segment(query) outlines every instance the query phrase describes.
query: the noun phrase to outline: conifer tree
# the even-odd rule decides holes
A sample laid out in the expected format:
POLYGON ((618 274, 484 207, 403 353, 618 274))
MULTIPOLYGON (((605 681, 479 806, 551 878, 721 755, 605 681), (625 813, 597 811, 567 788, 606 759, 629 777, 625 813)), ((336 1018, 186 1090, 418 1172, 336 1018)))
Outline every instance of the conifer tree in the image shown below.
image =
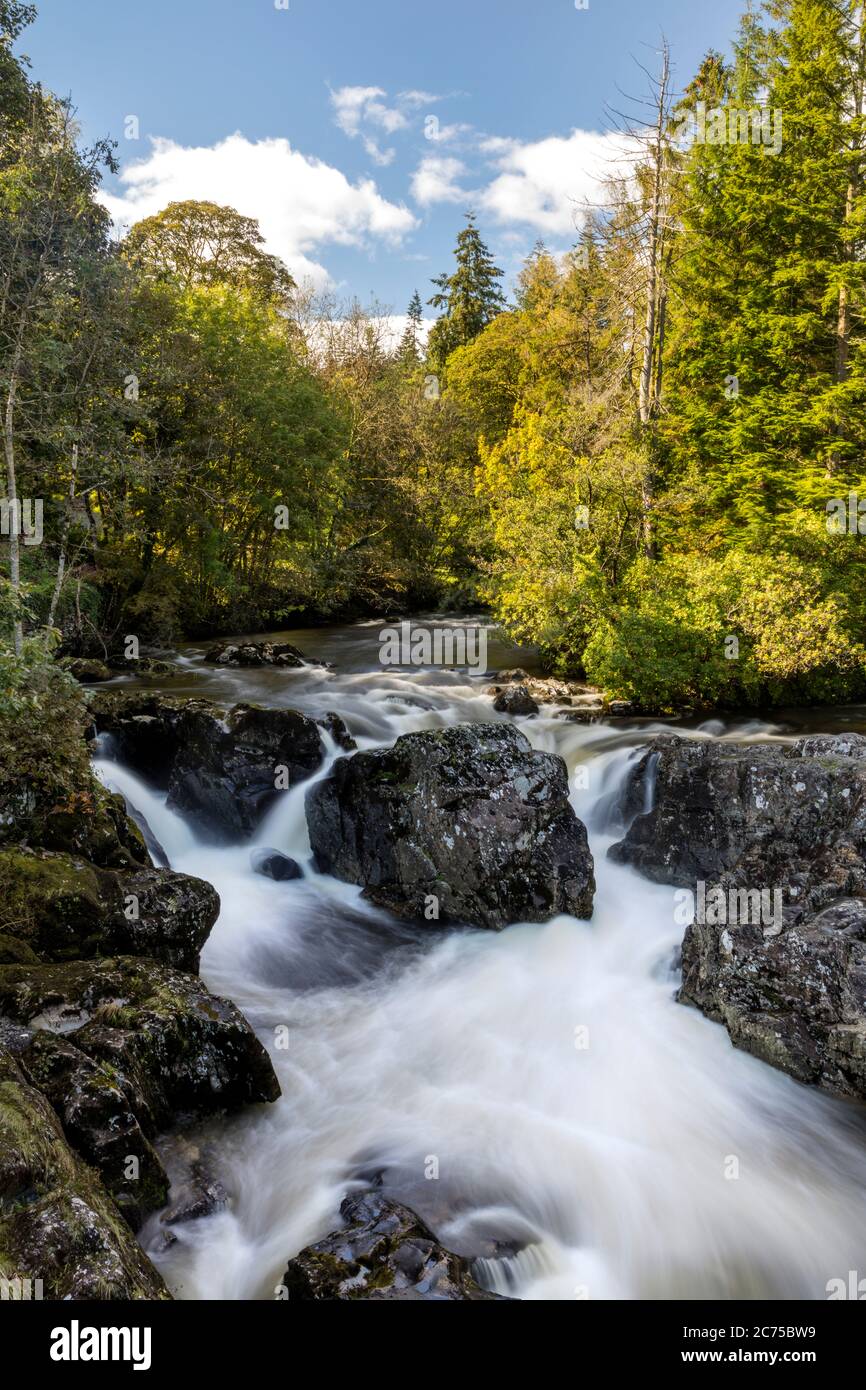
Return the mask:
POLYGON ((455 251, 456 267, 452 275, 444 274, 434 279, 437 291, 428 302, 433 307, 444 311, 431 330, 427 357, 435 367, 441 367, 454 349, 469 343, 507 306, 500 287, 503 271, 494 264, 492 257, 476 226, 474 213, 466 215, 467 226, 458 234, 455 251))
POLYGON ((413 365, 421 359, 421 336, 423 325, 423 308, 419 293, 416 289, 410 302, 407 313, 407 322, 398 351, 398 360, 405 365, 413 365))

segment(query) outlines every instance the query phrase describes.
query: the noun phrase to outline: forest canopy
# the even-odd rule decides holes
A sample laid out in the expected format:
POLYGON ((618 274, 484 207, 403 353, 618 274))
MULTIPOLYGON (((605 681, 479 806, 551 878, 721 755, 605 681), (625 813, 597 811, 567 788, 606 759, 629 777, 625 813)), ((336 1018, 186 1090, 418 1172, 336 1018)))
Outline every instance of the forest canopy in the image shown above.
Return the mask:
POLYGON ((97 194, 115 156, 109 142, 83 147, 71 107, 38 85, 17 49, 34 7, 0 0, 0 398, 6 479, 0 601, 5 663, 54 647, 73 654, 109 654, 131 633, 156 647, 190 636, 341 617, 484 604, 513 637, 538 644, 549 670, 581 675, 646 709, 859 698, 866 688, 864 447, 866 443, 866 191, 864 187, 866 47, 862 8, 846 0, 774 0, 744 17, 729 56, 710 52, 683 92, 674 92, 667 49, 648 90, 650 117, 622 134, 629 157, 612 169, 599 204, 580 212, 572 250, 563 257, 536 245, 511 296, 470 210, 457 234, 453 264, 413 298, 403 339, 393 342, 384 310, 312 295, 266 247, 256 222, 225 206, 177 201, 116 240, 97 194), (438 315, 425 346, 423 298, 438 315))

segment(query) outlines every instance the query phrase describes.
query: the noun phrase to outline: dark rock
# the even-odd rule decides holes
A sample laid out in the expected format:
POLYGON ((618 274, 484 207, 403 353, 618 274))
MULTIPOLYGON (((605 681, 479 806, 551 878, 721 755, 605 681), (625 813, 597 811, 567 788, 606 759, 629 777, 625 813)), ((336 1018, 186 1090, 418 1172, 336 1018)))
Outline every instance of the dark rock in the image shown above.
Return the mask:
POLYGON ((67 803, 57 805, 46 813, 37 839, 41 848, 82 857, 99 866, 122 869, 149 865, 149 855, 142 835, 128 816, 123 798, 94 782, 91 786, 72 797, 67 803))
POLYGON ((531 697, 525 685, 510 685, 494 701, 494 710, 516 716, 523 716, 537 714, 539 707, 535 700, 531 697))
POLYGON ((142 676, 163 678, 177 676, 180 672, 180 668, 176 665, 167 661, 144 655, 137 658, 121 656, 112 656, 108 658, 108 664, 113 672, 132 674, 142 676))
POLYGON ((217 722, 219 718, 217 711, 209 702, 201 700, 179 700, 156 694, 111 691, 98 693, 91 698, 89 709, 94 729, 98 734, 109 736, 111 749, 119 761, 142 774, 161 789, 167 789, 170 775, 184 735, 186 720, 194 725, 198 714, 217 722))
POLYGON ((630 715, 633 711, 633 705, 631 701, 625 700, 611 700, 608 704, 607 711, 610 716, 615 717, 622 717, 630 715))
POLYGON ((705 895, 719 888, 721 908, 698 912, 684 939, 682 999, 725 1024, 733 1042, 797 1077, 846 1095, 866 1096, 866 739, 856 735, 809 737, 789 745, 712 743, 665 735, 657 739, 632 772, 623 799, 624 815, 636 814, 624 839, 610 850, 611 857, 632 865, 657 882, 671 882, 705 895))
POLYGON ((206 1174, 199 1165, 193 1165, 189 1177, 184 1183, 172 1188, 172 1201, 159 1218, 164 1225, 177 1225, 206 1216, 229 1206, 230 1200, 229 1195, 222 1183, 206 1174))
POLYGON ((221 728, 201 721, 198 730, 183 740, 169 781, 169 804, 191 817, 216 836, 232 840, 252 834, 281 793, 318 770, 324 758, 324 748, 316 723, 295 710, 261 708, 253 705, 235 705, 221 728))
POLYGON ((471 1276, 469 1262, 446 1250, 411 1210, 373 1192, 347 1197, 340 1207, 346 1226, 305 1249, 290 1261, 283 1280, 290 1304, 292 1300, 451 1301, 507 1301, 481 1288, 471 1276))
POLYGON ((307 796, 307 815, 316 867, 345 881, 362 884, 366 898, 410 921, 472 924, 497 929, 517 920, 544 921, 562 911, 589 918, 594 890, 593 867, 585 830, 569 803, 566 768, 560 757, 533 751, 522 733, 505 723, 456 727, 402 736, 391 749, 361 753, 335 763, 330 779, 314 784, 307 796), (430 898, 438 903, 438 917, 429 913, 430 898))
POLYGON ((518 668, 500 672, 497 677, 497 684, 487 692, 497 695, 507 694, 510 687, 520 685, 536 703, 576 704, 603 711, 603 697, 598 689, 581 680, 549 676, 545 677, 531 676, 518 668))
POLYGON ((112 1067, 85 1054, 67 1038, 40 1029, 21 1058, 31 1078, 53 1106, 70 1145, 99 1172, 108 1191, 134 1231, 140 1227, 146 1215, 161 1208, 167 1200, 169 1184, 163 1165, 140 1125, 135 1112, 135 1096, 127 1081, 112 1067))
POLYGON ((139 867, 128 872, 104 870, 74 856, 20 849, 0 850, 0 899, 4 904, 8 932, 44 962, 123 954, 146 955, 185 970, 197 971, 200 952, 219 914, 219 896, 208 882, 170 871, 139 867))
POLYGON ((288 643, 276 644, 264 642, 240 644, 220 643, 208 650, 204 658, 206 662, 231 667, 245 667, 271 665, 297 668, 307 664, 320 664, 309 661, 299 649, 288 643))
POLYGON ((104 662, 96 659, 67 657, 62 659, 59 663, 67 672, 80 682, 85 683, 100 683, 113 679, 115 672, 104 662))
POLYGON ((123 957, 99 961, 34 967, 0 966, 0 1014, 35 1030, 41 1028, 63 1036, 88 1057, 109 1067, 144 1133, 151 1136, 177 1120, 179 1114, 207 1114, 279 1097, 279 1086, 267 1053, 232 1002, 210 994, 199 979, 147 960, 123 957))
POLYGON ((357 744, 341 717, 334 712, 329 712, 316 721, 320 727, 324 728, 331 734, 337 745, 346 751, 355 751, 357 744))
POLYGON ((0 1049, 0 1277, 7 1279, 42 1279, 42 1297, 57 1300, 105 1300, 166 1299, 170 1297, 160 1276, 149 1263, 103 1187, 96 1173, 70 1150, 51 1105, 32 1084, 27 1073, 11 1054, 0 1049))
POLYGON ((297 711, 239 704, 224 717, 210 702, 195 700, 186 701, 138 693, 95 698, 90 707, 96 730, 110 735, 117 758, 169 790, 169 804, 194 820, 206 833, 225 841, 250 836, 281 793, 318 770, 325 755, 317 723, 297 711))
POLYGON ((298 879, 303 877, 303 871, 295 860, 274 849, 266 848, 258 848, 251 853, 250 861, 253 871, 277 881, 286 881, 298 879))

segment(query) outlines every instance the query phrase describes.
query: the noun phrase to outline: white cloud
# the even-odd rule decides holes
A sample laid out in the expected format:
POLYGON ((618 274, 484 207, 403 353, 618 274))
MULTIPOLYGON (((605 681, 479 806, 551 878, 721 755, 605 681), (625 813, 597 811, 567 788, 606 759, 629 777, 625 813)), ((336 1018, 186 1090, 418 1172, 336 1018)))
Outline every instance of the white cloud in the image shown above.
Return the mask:
MULTIPOLYGON (((396 107, 386 105, 382 99, 387 95, 383 89, 376 87, 346 86, 331 92, 331 102, 335 112, 336 125, 350 138, 360 138, 368 155, 378 164, 383 166, 391 163, 395 154, 393 148, 382 149, 377 139, 363 128, 371 126, 389 135, 407 128, 409 123, 403 111, 396 107)), ((419 92, 411 96, 421 96, 419 92)))
POLYGON ((430 93, 423 90, 414 89, 398 93, 398 100, 402 103, 410 107, 417 107, 434 104, 444 99, 441 95, 430 93))
POLYGON ((102 194, 102 199, 119 229, 162 210, 169 202, 196 199, 229 205, 258 221, 268 250, 283 259, 297 280, 308 278, 321 287, 330 279, 324 267, 310 256, 323 244, 368 247, 378 240, 395 247, 418 223, 408 208, 383 198, 372 179, 352 183, 339 169, 294 150, 286 139, 251 141, 237 133, 210 147, 186 147, 164 138, 154 138, 149 156, 124 167, 119 177, 125 191, 119 195, 102 194))
POLYGON ((466 171, 464 164, 458 159, 447 156, 430 155, 424 157, 412 176, 411 185, 412 194, 416 201, 423 206, 441 202, 458 202, 469 196, 457 181, 466 171))
POLYGON ((530 143, 492 138, 484 142, 485 151, 493 156, 500 173, 478 196, 479 205, 500 222, 528 224, 547 234, 567 236, 581 225, 583 204, 600 202, 604 176, 615 171, 623 152, 621 135, 575 130, 568 137, 554 136, 530 143))

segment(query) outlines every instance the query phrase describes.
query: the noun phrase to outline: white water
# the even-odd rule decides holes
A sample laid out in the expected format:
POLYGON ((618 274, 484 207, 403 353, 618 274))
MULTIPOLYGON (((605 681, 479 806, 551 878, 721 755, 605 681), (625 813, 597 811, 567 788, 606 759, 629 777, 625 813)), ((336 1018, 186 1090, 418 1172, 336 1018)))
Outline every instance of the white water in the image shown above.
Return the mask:
MULTIPOLYGON (((866 1161, 860 1112, 798 1084, 730 1046, 725 1030, 675 1001, 674 953, 682 934, 673 916, 673 893, 605 860, 606 846, 618 835, 598 824, 636 746, 654 731, 575 725, 544 717, 520 723, 533 744, 588 767, 589 789, 574 792, 574 806, 590 826, 598 886, 592 923, 561 916, 547 925, 516 925, 501 933, 397 928, 362 902, 358 890, 311 872, 301 881, 278 884, 250 872, 250 847, 207 847, 136 777, 103 759, 99 771, 143 813, 175 868, 212 880, 222 897, 222 914, 203 955, 202 973, 210 988, 235 999, 270 1050, 284 1094, 276 1104, 203 1127, 200 1137, 232 1199, 229 1210, 172 1228, 177 1242, 166 1250, 156 1218, 142 1237, 176 1295, 188 1298, 271 1298, 291 1254, 339 1226, 339 1204, 348 1189, 382 1172, 386 1189, 419 1211, 448 1246, 481 1258, 475 1270, 487 1286, 523 1299, 623 1298, 824 1298, 826 1282, 862 1265, 866 1243, 866 1161), (274 1046, 282 1025, 289 1028, 288 1051, 274 1046)), ((390 742, 401 733, 451 722, 494 718, 489 699, 454 675, 328 677, 315 671, 308 688, 294 679, 288 704, 343 713, 364 747, 390 742)), ((301 788, 283 797, 255 839, 304 861, 309 854, 301 788)), ((736 736, 767 737, 775 731, 753 724, 736 736)))

